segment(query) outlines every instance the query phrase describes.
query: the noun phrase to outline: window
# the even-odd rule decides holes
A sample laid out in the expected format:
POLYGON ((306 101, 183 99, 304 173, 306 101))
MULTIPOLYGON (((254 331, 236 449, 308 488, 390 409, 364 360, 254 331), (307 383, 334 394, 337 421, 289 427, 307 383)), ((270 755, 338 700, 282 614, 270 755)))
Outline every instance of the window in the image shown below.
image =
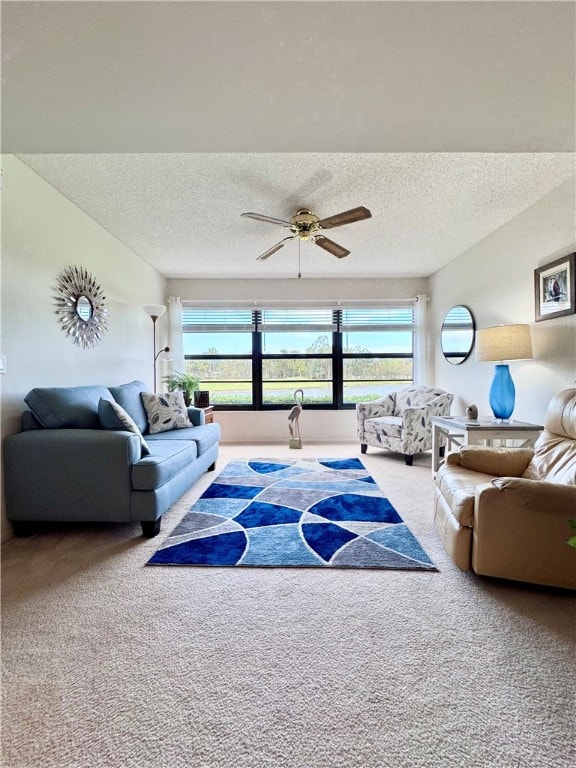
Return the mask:
POLYGON ((368 309, 342 309, 341 323, 343 374, 343 400, 345 404, 374 399, 381 396, 384 391, 413 383, 413 335, 414 313, 411 307, 368 309))
POLYGON ((258 313, 258 329, 261 341, 262 375, 262 405, 293 403, 293 391, 299 387, 305 390, 307 404, 334 405, 333 370, 333 334, 336 330, 336 321, 331 310, 264 310, 258 313))
POLYGON ((187 371, 199 378, 201 388, 209 390, 211 403, 229 408, 267 409, 292 404, 294 390, 304 389, 306 405, 321 408, 353 408, 355 403, 380 397, 385 391, 409 384, 413 382, 414 315, 412 302, 403 306, 332 309, 209 309, 183 308, 184 351, 187 371))
POLYGON ((186 371, 200 380, 200 388, 210 390, 210 403, 240 406, 253 406, 255 402, 253 391, 253 340, 255 328, 255 318, 252 310, 208 310, 183 307, 183 334, 186 371))

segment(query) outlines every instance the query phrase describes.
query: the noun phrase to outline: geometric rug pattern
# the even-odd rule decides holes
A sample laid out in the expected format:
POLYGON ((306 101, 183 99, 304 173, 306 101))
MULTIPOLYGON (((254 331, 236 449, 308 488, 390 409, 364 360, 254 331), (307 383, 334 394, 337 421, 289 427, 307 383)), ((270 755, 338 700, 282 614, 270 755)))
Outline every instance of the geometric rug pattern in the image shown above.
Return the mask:
POLYGON ((148 562, 153 565, 379 568, 436 571, 435 566, 387 498, 383 494, 360 460, 353 458, 285 460, 261 459, 230 462, 196 502, 148 562))

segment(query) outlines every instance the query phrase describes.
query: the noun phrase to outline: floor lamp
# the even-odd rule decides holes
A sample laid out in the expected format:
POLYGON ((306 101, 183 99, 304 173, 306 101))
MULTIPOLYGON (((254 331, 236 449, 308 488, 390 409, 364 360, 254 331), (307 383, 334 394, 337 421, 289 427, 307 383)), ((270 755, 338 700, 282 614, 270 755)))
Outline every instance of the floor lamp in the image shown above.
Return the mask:
POLYGON ((153 353, 154 357, 153 368, 153 374, 154 378, 153 380, 154 392, 156 392, 157 385, 156 380, 156 365, 158 356, 163 352, 169 351, 169 346, 157 353, 156 350, 156 323, 159 317, 165 314, 166 310, 166 306, 162 305, 146 305, 142 308, 149 316, 153 323, 153 353))
POLYGON ((504 361, 528 359, 533 359, 530 329, 529 325, 525 324, 504 325, 478 330, 476 340, 476 361, 481 362, 496 362, 495 373, 489 392, 489 401, 496 420, 506 420, 510 418, 514 409, 515 401, 515 389, 508 365, 504 361))

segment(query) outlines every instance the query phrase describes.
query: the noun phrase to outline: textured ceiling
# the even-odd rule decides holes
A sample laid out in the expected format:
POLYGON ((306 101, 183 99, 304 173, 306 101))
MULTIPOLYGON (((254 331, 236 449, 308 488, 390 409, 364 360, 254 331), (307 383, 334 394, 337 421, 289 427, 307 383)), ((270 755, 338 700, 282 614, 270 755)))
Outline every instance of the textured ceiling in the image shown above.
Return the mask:
POLYGON ((308 277, 396 277, 429 275, 495 230, 569 178, 574 171, 571 154, 408 154, 304 154, 205 154, 21 155, 21 159, 115 236, 168 277, 269 277, 294 276, 298 260, 298 244, 293 241, 265 262, 256 262, 256 257, 288 234, 283 227, 240 217, 241 212, 251 211, 287 220, 300 207, 309 207, 322 218, 362 204, 371 210, 373 218, 328 231, 328 236, 352 252, 340 261, 312 243, 301 243, 302 272, 308 277))
POLYGON ((239 217, 246 210, 286 219, 299 207, 309 207, 322 218, 361 204, 371 209, 373 218, 330 231, 329 237, 352 251, 341 261, 310 243, 302 243, 302 266, 305 276, 425 276, 443 266, 565 181, 574 173, 575 110, 574 3, 548 2, 2 2, 2 152, 12 152, 149 263, 168 277, 294 277, 298 259, 298 243, 291 243, 264 263, 254 259, 287 234, 283 228, 239 217))

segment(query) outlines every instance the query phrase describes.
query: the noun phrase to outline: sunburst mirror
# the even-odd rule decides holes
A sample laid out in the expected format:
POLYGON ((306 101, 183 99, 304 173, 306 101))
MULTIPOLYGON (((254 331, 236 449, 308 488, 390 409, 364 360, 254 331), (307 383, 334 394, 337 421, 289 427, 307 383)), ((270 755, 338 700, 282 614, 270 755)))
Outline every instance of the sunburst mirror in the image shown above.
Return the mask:
POLYGON ((71 338, 74 344, 85 349, 95 345, 100 341, 108 326, 107 316, 108 312, 105 306, 105 297, 102 289, 93 276, 85 268, 73 266, 65 269, 58 275, 55 300, 57 305, 56 313, 59 317, 62 330, 71 338))

